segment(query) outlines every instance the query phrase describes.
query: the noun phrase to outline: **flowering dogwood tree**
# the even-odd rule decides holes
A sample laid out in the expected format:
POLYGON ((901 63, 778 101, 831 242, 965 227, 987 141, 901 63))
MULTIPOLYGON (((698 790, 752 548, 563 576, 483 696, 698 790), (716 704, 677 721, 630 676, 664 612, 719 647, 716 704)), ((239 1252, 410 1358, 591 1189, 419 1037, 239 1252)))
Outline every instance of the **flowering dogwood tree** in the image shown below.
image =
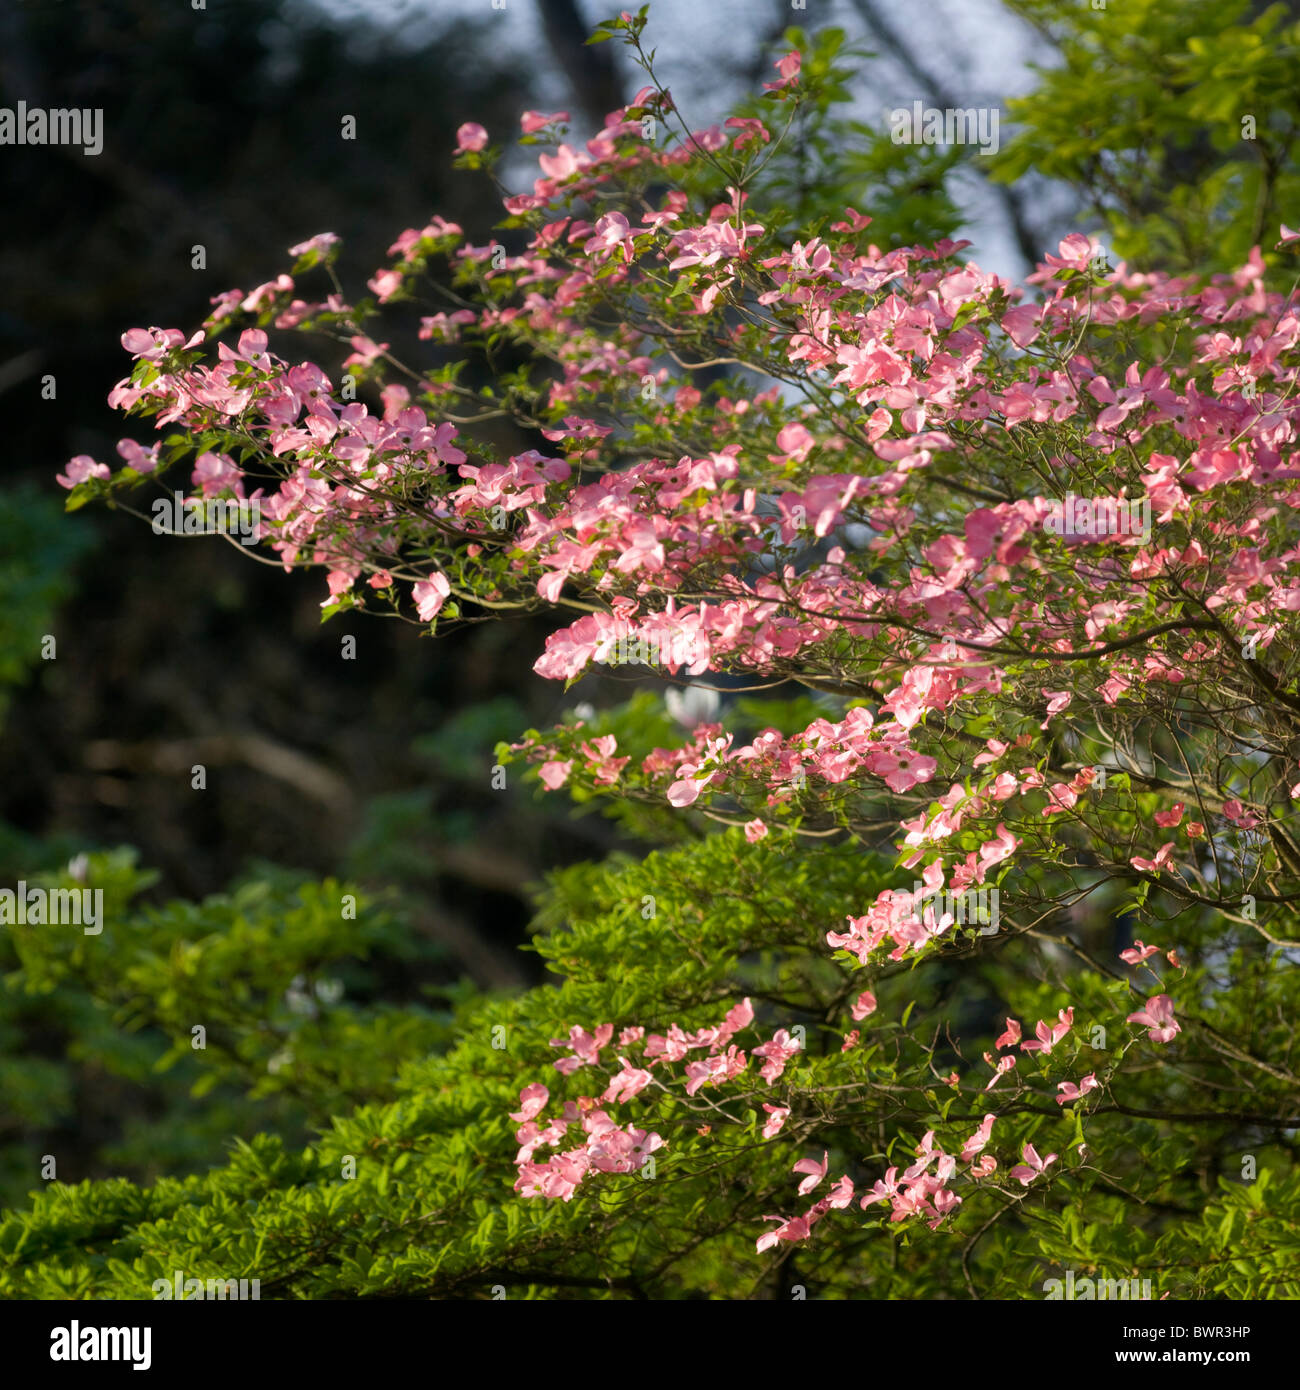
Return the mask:
MULTIPOLYGON (((1163 1293, 1276 1289, 1296 1225, 1295 903, 1300 902, 1300 460, 1300 301, 1267 278, 1300 237, 1285 227, 1233 274, 1192 279, 1110 261, 1094 238, 1069 234, 1019 287, 962 257, 969 244, 877 245, 868 205, 794 226, 780 171, 823 104, 828 74, 794 50, 778 61, 758 112, 691 129, 641 46, 643 15, 607 23, 643 61, 648 83, 592 140, 569 143, 566 113, 526 113, 523 139, 545 147, 532 188, 505 195, 501 241, 477 246, 442 218, 403 232, 357 302, 332 276, 336 238, 325 232, 291 249, 294 265, 259 287, 222 294, 199 332, 139 327, 122 336, 134 365, 109 400, 144 426, 119 445, 123 468, 79 456, 61 474, 73 507, 95 498, 138 511, 150 483, 247 506, 265 556, 323 572, 323 612, 382 611, 423 630, 535 611, 557 619, 532 669, 567 685, 633 651, 672 681, 806 692, 786 702, 743 701, 679 736, 649 697, 521 734, 497 756, 554 795, 606 810, 660 849, 647 859, 558 875, 540 925, 563 986, 466 1017, 464 1045, 407 1078, 406 1112, 375 1131, 414 1142, 440 1122, 488 1164, 471 1179, 477 1242, 412 1270, 395 1254, 353 1287, 555 1284, 723 1289, 801 1280, 838 1295, 950 1288, 1020 1297, 1052 1267, 1156 1276, 1163 1293), (294 349, 293 333, 333 338, 347 354, 330 372, 294 349), (533 447, 505 454, 490 442, 502 418, 529 433, 533 447), (406 319, 428 350, 393 350, 406 319)), ((469 122, 459 130, 458 163, 491 174, 502 153, 495 133, 469 122)), ((396 1217, 368 1247, 402 1249, 396 1217)))

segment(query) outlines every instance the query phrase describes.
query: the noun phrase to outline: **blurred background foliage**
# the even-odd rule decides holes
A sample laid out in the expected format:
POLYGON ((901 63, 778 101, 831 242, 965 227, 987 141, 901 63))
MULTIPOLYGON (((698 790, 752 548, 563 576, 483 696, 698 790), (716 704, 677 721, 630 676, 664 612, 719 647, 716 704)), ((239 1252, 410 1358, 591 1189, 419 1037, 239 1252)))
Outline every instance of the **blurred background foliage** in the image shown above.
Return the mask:
MULTIPOLYGON (((0 247, 0 394, 6 408, 0 516, 0 884, 58 878, 83 854, 118 906, 120 930, 55 941, 0 929, 0 1207, 21 1203, 54 1153, 60 1180, 187 1178, 225 1161, 232 1135, 300 1147, 335 1115, 411 1090, 402 1065, 446 1053, 456 1011, 499 1008, 544 977, 542 959, 524 945, 542 874, 559 872, 539 925, 607 910, 612 888, 587 862, 690 841, 681 819, 639 806, 606 817, 517 785, 492 790, 493 748, 574 709, 635 752, 678 735, 658 681, 602 673, 569 695, 530 674, 546 623, 472 625, 428 643, 395 624, 320 621, 321 579, 251 564, 220 542, 171 540, 117 513, 63 517, 52 474, 75 452, 109 459, 122 431, 103 398, 127 367, 118 336, 131 325, 195 326, 219 291, 259 284, 287 266, 286 247, 323 229, 343 236, 342 282, 357 292, 398 232, 439 212, 485 242, 500 212, 481 184, 448 168, 457 125, 469 118, 508 133, 524 108, 568 105, 586 130, 641 83, 612 45, 583 47, 598 6, 537 0, 539 46, 524 57, 497 42, 490 7, 438 3, 412 24, 284 0, 209 0, 205 11, 144 0, 17 2, 0 9, 0 104, 105 107, 105 153, 5 148, 0 169, 7 211, 0 247), (206 1049, 190 1046, 198 1010, 206 1021, 206 1049), (340 139, 341 115, 357 116, 358 140, 340 139), (192 764, 208 767, 206 790, 191 789, 192 764), (344 917, 349 894, 367 907, 344 917)), ((903 4, 810 0, 798 18, 813 61, 840 70, 843 101, 779 156, 791 228, 857 206, 882 246, 969 234, 976 255, 1001 244, 1010 276, 1076 226, 1103 234, 1117 255, 1169 270, 1233 268, 1259 242, 1277 286, 1276 225, 1297 210, 1297 5, 1131 0, 1096 11, 1072 0, 990 2, 986 43, 1039 65, 1018 100, 973 79, 959 37, 917 32, 903 4), (892 144, 880 109, 909 103, 1003 108, 1000 153, 892 144)), ((772 0, 729 29, 726 75, 752 88, 789 44, 790 6, 772 0)), ((803 725, 815 697, 786 689, 724 704, 729 728, 803 725)), ((651 16, 690 47, 689 5, 667 0, 651 16)), ((502 435, 511 452, 541 442, 502 435)), ((701 126, 725 111, 687 112, 701 126)))

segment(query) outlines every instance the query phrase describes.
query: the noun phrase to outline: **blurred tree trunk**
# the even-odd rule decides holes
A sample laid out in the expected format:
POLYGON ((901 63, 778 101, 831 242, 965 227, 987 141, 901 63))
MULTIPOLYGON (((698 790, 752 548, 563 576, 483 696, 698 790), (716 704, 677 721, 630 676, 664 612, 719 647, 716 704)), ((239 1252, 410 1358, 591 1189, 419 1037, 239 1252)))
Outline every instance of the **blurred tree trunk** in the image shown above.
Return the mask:
POLYGON ((574 0, 538 0, 538 8, 546 38, 559 66, 568 79, 581 112, 598 129, 603 128, 605 115, 626 103, 621 75, 616 65, 613 44, 586 46, 589 30, 574 0))

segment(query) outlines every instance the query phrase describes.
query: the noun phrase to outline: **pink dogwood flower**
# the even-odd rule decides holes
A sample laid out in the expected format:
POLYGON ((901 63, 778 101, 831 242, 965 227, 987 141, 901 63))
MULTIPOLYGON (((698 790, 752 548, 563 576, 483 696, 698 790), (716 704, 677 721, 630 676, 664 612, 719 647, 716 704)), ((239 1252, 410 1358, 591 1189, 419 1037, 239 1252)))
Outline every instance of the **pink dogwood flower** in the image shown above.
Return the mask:
POLYGON ((1050 1025, 1040 1019, 1036 1026, 1036 1040, 1021 1042, 1021 1050, 1027 1052, 1040 1052, 1044 1055, 1049 1054, 1053 1049, 1069 1032, 1073 1023, 1073 1007, 1059 1011, 1057 1024, 1050 1025))
POLYGON ((1057 1105, 1064 1105, 1082 1098, 1089 1091, 1098 1088, 1100 1084, 1094 1074, 1088 1074, 1078 1085, 1068 1081, 1058 1082, 1058 1089, 1061 1093, 1056 1099, 1057 1105))
POLYGON ((531 134, 551 124, 566 124, 570 118, 569 112, 563 111, 547 114, 534 110, 527 110, 519 117, 522 134, 531 134))
POLYGON ((774 1106, 764 1101, 763 1109, 767 1111, 769 1116, 761 1131, 764 1138, 773 1138, 782 1128, 790 1113, 790 1107, 774 1106))
POLYGON ((1157 853, 1152 861, 1139 856, 1132 857, 1130 861, 1133 867, 1144 872, 1157 873, 1167 865, 1175 846, 1173 841, 1164 844, 1157 853))
POLYGON ((986 1146, 990 1139, 993 1125, 996 1119, 995 1115, 991 1113, 986 1113, 978 1129, 966 1140, 959 1156, 963 1162, 970 1163, 986 1146))
POLYGON ((56 479, 61 486, 69 490, 91 478, 107 479, 111 476, 108 466, 97 462, 88 455, 77 455, 70 460, 66 467, 66 472, 57 474, 56 479))
POLYGON ((442 608, 450 593, 450 584, 446 575, 434 571, 427 580, 418 582, 412 588, 412 596, 417 606, 417 611, 422 621, 431 621, 442 608))
POLYGON ((1148 1035, 1151 1041, 1162 1044, 1170 1042, 1181 1030, 1181 1026, 1175 1019, 1172 999, 1168 995, 1160 994, 1150 998, 1144 1008, 1128 1016, 1126 1021, 1146 1026, 1149 1031, 1148 1035))
POLYGON ((510 1118, 522 1122, 532 1120, 545 1106, 549 1098, 548 1088, 540 1083, 534 1083, 523 1088, 520 1093, 521 1109, 510 1114, 510 1118))
POLYGON ((486 147, 489 138, 487 130, 480 124, 472 122, 468 122, 461 125, 457 131, 457 144, 456 149, 458 153, 482 151, 486 147))
POLYGON ((868 990, 861 993, 851 1008, 851 1016, 856 1021, 861 1021, 875 1011, 877 1004, 876 997, 868 990))
POLYGON ((1054 1153, 1041 1160, 1033 1144, 1025 1143, 1022 1152, 1023 1163, 1010 1170, 1010 1177, 1019 1181, 1026 1187, 1037 1177, 1045 1173, 1047 1168, 1057 1159, 1058 1155, 1054 1153))
POLYGON ((817 1187, 826 1175, 828 1167, 828 1152, 824 1151, 822 1160, 818 1163, 815 1159, 803 1159, 796 1162, 793 1167, 793 1172, 808 1174, 799 1186, 798 1191, 799 1195, 806 1195, 817 1187))

